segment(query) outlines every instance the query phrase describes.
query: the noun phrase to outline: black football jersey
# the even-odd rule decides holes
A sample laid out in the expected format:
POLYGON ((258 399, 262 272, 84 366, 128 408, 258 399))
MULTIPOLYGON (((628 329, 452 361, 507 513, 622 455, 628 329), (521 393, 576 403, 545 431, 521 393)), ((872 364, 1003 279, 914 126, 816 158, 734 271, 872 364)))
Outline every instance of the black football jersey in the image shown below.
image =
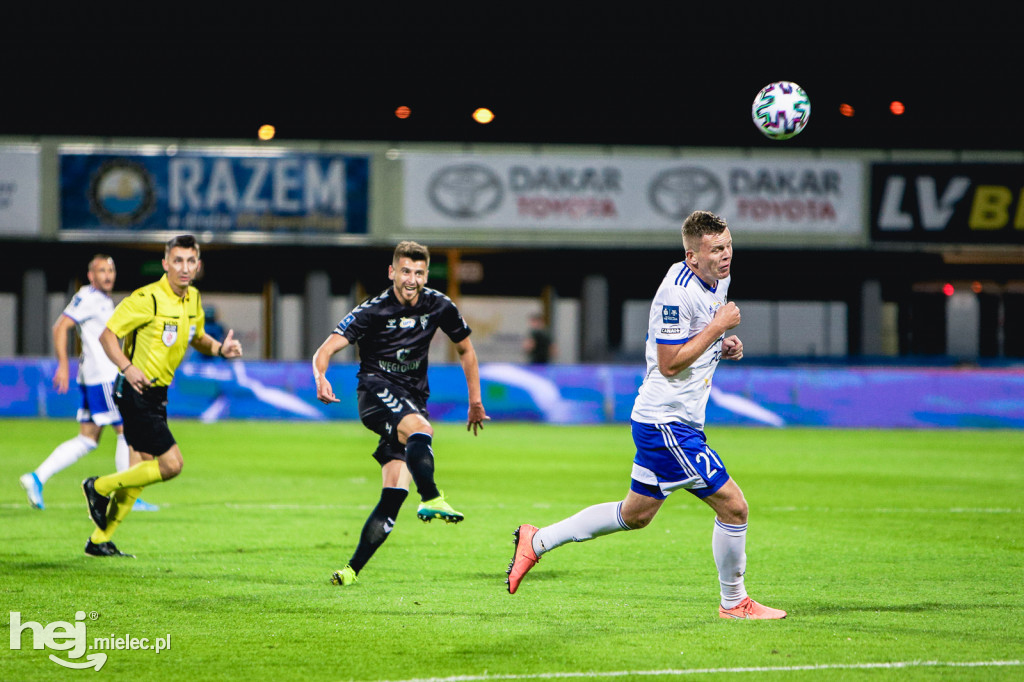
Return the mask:
POLYGON ((357 345, 361 364, 357 377, 376 376, 392 381, 426 401, 429 394, 427 371, 429 346, 436 331, 440 328, 455 344, 469 336, 471 331, 452 300, 437 290, 423 288, 416 305, 409 307, 399 302, 391 286, 386 291, 360 304, 340 322, 334 332, 342 335, 351 343, 357 345))

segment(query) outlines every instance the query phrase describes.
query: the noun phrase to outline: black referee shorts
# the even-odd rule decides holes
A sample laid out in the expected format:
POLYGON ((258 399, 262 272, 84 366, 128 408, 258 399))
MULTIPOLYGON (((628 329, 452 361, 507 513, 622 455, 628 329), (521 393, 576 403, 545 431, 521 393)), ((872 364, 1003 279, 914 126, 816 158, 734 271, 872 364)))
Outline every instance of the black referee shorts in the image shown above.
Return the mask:
POLYGON ((114 385, 114 398, 122 417, 124 435, 128 444, 138 452, 159 456, 166 453, 176 442, 167 425, 167 387, 151 387, 141 394, 125 382, 124 377, 120 375, 114 385))
POLYGON ((370 377, 360 378, 357 388, 357 402, 361 421, 367 428, 381 436, 378 446, 373 456, 382 466, 393 459, 406 461, 405 446, 398 441, 398 425, 405 416, 415 413, 428 418, 428 414, 425 404, 401 387, 389 382, 370 377))

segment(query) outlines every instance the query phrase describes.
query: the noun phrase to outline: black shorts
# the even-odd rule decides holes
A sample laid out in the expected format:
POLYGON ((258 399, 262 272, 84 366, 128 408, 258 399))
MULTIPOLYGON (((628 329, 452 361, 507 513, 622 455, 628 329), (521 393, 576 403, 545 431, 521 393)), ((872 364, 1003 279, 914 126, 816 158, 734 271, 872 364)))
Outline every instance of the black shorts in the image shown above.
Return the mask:
POLYGON ((410 414, 421 414, 424 418, 428 418, 428 413, 424 402, 395 384, 371 377, 360 378, 357 388, 357 403, 361 421, 369 429, 381 437, 373 456, 382 466, 392 460, 406 460, 405 446, 398 441, 398 425, 404 417, 410 414))
POLYGON ((125 383, 123 376, 119 376, 114 386, 114 398, 122 417, 125 440, 135 451, 157 456, 164 454, 177 444, 167 425, 167 387, 151 387, 141 394, 125 383))

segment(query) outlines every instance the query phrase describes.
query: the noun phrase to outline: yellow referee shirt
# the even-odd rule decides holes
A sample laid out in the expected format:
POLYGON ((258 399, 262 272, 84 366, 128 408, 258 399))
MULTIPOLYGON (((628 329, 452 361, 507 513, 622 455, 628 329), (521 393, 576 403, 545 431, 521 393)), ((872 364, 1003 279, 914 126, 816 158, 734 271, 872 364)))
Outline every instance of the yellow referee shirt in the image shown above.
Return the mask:
POLYGON ((189 286, 183 299, 174 294, 166 274, 160 280, 136 290, 117 305, 106 326, 122 340, 122 349, 133 365, 140 369, 155 386, 169 386, 192 338, 201 338, 205 333, 205 319, 199 292, 195 287, 189 286))

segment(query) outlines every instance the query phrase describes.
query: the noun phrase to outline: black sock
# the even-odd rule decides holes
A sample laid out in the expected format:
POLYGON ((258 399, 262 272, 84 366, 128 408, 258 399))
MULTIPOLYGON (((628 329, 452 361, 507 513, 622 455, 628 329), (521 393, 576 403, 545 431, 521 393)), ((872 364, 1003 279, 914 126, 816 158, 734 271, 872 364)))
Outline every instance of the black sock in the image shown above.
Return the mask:
POLYGON ((363 527, 359 543, 349 563, 357 574, 370 559, 374 553, 384 542, 394 526, 400 508, 409 492, 400 488, 383 488, 379 503, 371 513, 363 527))
POLYGON ((423 433, 416 433, 409 436, 406 445, 407 466, 417 487, 421 500, 425 501, 439 496, 440 494, 434 480, 434 459, 431 445, 433 436, 423 433))

